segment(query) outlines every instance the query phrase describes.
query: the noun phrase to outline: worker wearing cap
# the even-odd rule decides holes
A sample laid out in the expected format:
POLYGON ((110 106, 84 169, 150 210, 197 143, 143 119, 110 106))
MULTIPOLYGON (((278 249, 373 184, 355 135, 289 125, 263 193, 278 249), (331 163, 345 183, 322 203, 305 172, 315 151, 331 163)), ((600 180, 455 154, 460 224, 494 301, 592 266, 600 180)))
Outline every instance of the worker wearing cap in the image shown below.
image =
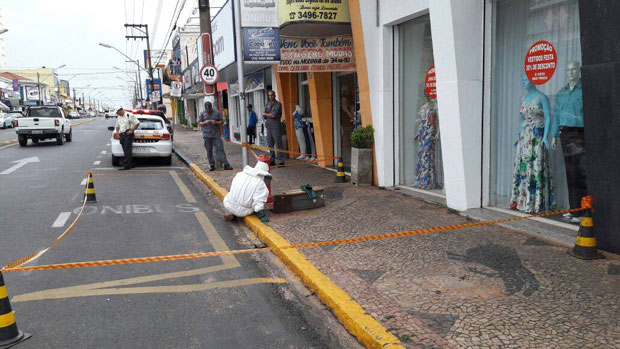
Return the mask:
POLYGON ((134 136, 134 131, 139 127, 139 121, 133 114, 124 112, 126 111, 121 107, 116 111, 117 117, 115 129, 116 133, 119 134, 120 143, 122 146, 124 155, 123 166, 118 170, 128 170, 134 167, 132 155, 132 148, 134 136))
POLYGON ((223 165, 224 170, 233 170, 227 160, 221 136, 221 126, 223 123, 223 118, 221 113, 214 109, 211 102, 207 101, 205 104, 205 110, 199 114, 199 124, 202 128, 204 142, 204 146, 207 152, 208 159, 210 166, 209 170, 212 171, 216 170, 215 163, 215 159, 213 153, 213 147, 215 144, 216 151, 216 155, 223 165))

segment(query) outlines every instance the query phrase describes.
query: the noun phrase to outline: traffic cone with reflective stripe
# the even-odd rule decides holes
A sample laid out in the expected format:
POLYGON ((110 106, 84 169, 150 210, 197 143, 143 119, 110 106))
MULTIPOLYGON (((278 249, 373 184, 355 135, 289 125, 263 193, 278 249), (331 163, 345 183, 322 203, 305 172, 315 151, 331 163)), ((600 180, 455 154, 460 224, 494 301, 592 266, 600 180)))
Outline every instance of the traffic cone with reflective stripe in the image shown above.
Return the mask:
POLYGON ((85 188, 84 193, 87 202, 97 202, 96 198, 94 186, 93 176, 92 171, 88 171, 88 177, 87 184, 85 188))
POLYGON ((31 335, 18 330, 13 312, 9 300, 8 294, 1 271, 0 271, 0 348, 8 348, 31 337, 31 335))
POLYGON ((344 170, 344 164, 341 156, 338 160, 337 172, 336 183, 344 183, 346 182, 346 178, 344 170))
POLYGON ((581 205, 584 209, 580 224, 579 230, 575 245, 572 251, 568 252, 573 256, 582 259, 588 260, 604 258, 599 254, 598 254, 596 242, 593 232, 592 205, 593 200, 592 196, 582 197, 581 205))

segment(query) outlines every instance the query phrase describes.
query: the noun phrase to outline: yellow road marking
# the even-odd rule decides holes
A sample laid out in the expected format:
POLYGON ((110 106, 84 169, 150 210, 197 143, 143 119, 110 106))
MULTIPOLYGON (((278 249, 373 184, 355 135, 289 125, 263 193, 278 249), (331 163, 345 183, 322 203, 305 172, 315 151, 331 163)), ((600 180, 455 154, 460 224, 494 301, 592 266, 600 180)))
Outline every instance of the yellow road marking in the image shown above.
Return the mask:
MULTIPOLYGON (((215 251, 227 251, 228 247, 224 241, 216 231, 215 227, 212 224, 204 212, 196 212, 195 215, 198 220, 210 243, 214 247, 215 251)), ((235 256, 231 255, 220 256, 220 257, 224 264, 234 265, 239 267, 240 265, 235 256)))
POLYGON ((17 143, 13 143, 11 144, 10 144, 0 147, 0 150, 13 146, 17 145, 17 143))
POLYGON ((175 171, 169 171, 170 174, 179 188, 185 198, 185 200, 189 203, 194 203, 198 202, 196 200, 187 187, 182 181, 179 176, 175 171))

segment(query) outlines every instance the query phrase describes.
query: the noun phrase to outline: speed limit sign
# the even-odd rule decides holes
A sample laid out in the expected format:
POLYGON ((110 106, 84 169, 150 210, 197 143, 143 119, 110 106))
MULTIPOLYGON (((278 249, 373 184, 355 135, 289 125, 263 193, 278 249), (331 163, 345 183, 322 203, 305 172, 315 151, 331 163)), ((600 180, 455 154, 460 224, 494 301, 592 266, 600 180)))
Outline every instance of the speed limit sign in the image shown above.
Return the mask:
POLYGON ((202 80, 205 84, 212 85, 217 83, 219 75, 219 73, 217 69, 214 65, 206 64, 201 68, 200 72, 200 76, 202 80))

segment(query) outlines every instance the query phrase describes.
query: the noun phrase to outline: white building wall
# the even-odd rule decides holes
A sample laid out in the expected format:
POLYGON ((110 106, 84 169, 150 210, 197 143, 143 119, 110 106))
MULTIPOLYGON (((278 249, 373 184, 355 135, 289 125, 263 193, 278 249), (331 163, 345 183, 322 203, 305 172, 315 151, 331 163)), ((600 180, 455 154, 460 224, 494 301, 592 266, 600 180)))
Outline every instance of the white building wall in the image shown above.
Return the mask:
POLYGON ((393 186, 397 184, 398 161, 397 152, 399 145, 397 130, 399 102, 397 81, 393 77, 398 63, 394 53, 396 25, 426 14, 430 14, 435 64, 437 71, 437 86, 446 198, 449 207, 460 210, 476 207, 481 205, 482 111, 482 62, 483 0, 392 0, 388 1, 360 0, 361 12, 369 79, 371 108, 375 133, 375 150, 379 186, 393 186))
MULTIPOLYGON (((5 34, 1 35, 0 36, 0 68, 5 69, 7 68, 7 54, 5 42, 3 35, 7 35, 5 34)), ((2 9, 0 9, 0 29, 4 29, 5 27, 5 22, 2 15, 2 9)))

